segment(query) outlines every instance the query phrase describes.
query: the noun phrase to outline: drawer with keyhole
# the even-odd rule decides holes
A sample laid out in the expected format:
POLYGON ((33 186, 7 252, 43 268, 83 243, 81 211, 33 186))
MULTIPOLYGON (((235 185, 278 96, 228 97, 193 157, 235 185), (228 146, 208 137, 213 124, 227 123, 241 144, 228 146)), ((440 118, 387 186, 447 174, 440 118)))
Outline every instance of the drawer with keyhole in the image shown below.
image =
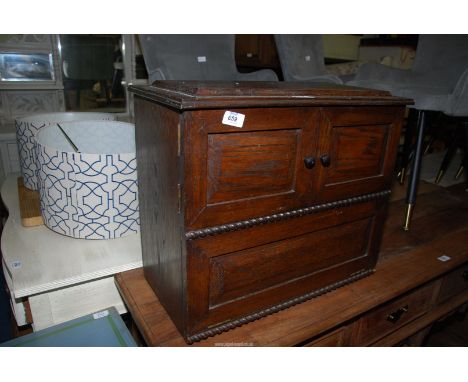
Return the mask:
POLYGON ((353 346, 364 346, 369 345, 381 338, 405 325, 405 324, 422 315, 428 311, 430 307, 434 288, 434 283, 430 283, 386 304, 371 311, 366 314, 357 321, 353 331, 353 346))

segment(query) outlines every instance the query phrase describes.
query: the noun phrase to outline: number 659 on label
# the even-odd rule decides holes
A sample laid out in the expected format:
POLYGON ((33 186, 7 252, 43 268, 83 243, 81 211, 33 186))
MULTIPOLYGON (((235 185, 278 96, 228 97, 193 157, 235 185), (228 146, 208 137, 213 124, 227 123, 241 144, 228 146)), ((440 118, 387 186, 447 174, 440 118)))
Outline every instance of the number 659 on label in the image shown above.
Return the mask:
POLYGON ((244 114, 239 113, 230 111, 226 111, 224 114, 222 121, 223 124, 232 126, 242 128, 244 122, 245 116, 244 114))

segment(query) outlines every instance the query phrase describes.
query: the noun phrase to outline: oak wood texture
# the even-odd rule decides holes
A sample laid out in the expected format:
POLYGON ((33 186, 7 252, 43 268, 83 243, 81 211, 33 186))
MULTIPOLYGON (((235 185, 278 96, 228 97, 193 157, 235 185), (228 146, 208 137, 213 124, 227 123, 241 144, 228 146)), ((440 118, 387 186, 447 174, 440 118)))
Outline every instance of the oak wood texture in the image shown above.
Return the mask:
POLYGON ((18 187, 19 202, 21 223, 25 227, 32 227, 42 225, 44 224, 40 208, 40 203, 39 192, 34 190, 30 190, 25 187, 22 177, 18 177, 17 183, 18 187))
POLYGON ((377 261, 388 194, 406 100, 394 97, 385 92, 338 86, 310 87, 306 84, 160 81, 149 87, 135 87, 135 116, 142 245, 145 275, 177 327, 188 342, 200 340, 288 307, 356 280, 371 273, 377 261), (246 116, 241 127, 221 123, 227 107, 246 116), (195 230, 205 230, 209 235, 186 236, 195 230), (213 229, 223 225, 229 227, 228 231, 213 229), (277 214, 288 219, 276 220, 277 214))
MULTIPOLYGON (((432 235, 421 236, 414 231, 404 232, 399 225, 404 209, 404 199, 390 203, 388 217, 385 222, 385 228, 379 262, 373 275, 319 297, 221 334, 196 343, 191 346, 210 346, 223 343, 244 343, 259 346, 288 346, 309 343, 324 333, 359 319, 375 309, 433 282, 440 283, 440 278, 451 276, 468 263, 468 196, 456 188, 449 191, 443 189, 419 196, 417 213, 414 220, 414 228, 431 230, 432 235), (436 259, 444 253, 452 258, 447 263, 436 259), (448 221, 454 221, 448 228, 444 226, 448 221)), ((116 277, 117 285, 128 308, 148 345, 153 346, 185 346, 186 344, 145 279, 141 269, 119 273, 116 277)), ((396 344, 432 323, 468 301, 468 291, 464 291, 432 306, 429 312, 407 323, 397 330, 378 340, 372 344, 387 346, 396 344)))

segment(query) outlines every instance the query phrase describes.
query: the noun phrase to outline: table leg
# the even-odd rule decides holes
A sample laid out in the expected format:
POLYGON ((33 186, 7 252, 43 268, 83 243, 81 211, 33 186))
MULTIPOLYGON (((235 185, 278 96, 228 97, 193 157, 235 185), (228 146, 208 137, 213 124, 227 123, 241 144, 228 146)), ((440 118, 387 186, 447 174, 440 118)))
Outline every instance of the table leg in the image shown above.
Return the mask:
POLYGON ((468 121, 464 121, 463 125, 464 129, 464 154, 463 165, 465 176, 465 189, 468 193, 468 121))
POLYGON ((412 109, 408 118, 407 125, 405 131, 401 164, 401 168, 398 176, 400 184, 403 184, 406 174, 407 169, 409 165, 411 153, 412 146, 412 142, 414 135, 415 130, 419 123, 419 112, 416 119, 414 114, 415 110, 412 109))

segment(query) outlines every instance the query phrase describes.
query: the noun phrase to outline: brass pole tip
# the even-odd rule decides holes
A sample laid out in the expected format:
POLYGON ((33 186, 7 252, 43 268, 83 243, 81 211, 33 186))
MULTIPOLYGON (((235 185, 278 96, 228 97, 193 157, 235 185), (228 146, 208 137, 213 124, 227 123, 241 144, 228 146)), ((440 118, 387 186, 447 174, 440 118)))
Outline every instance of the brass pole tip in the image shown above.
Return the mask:
POLYGON ((409 231, 411 220, 412 217, 414 204, 407 204, 405 218, 405 223, 403 227, 404 231, 409 231))

